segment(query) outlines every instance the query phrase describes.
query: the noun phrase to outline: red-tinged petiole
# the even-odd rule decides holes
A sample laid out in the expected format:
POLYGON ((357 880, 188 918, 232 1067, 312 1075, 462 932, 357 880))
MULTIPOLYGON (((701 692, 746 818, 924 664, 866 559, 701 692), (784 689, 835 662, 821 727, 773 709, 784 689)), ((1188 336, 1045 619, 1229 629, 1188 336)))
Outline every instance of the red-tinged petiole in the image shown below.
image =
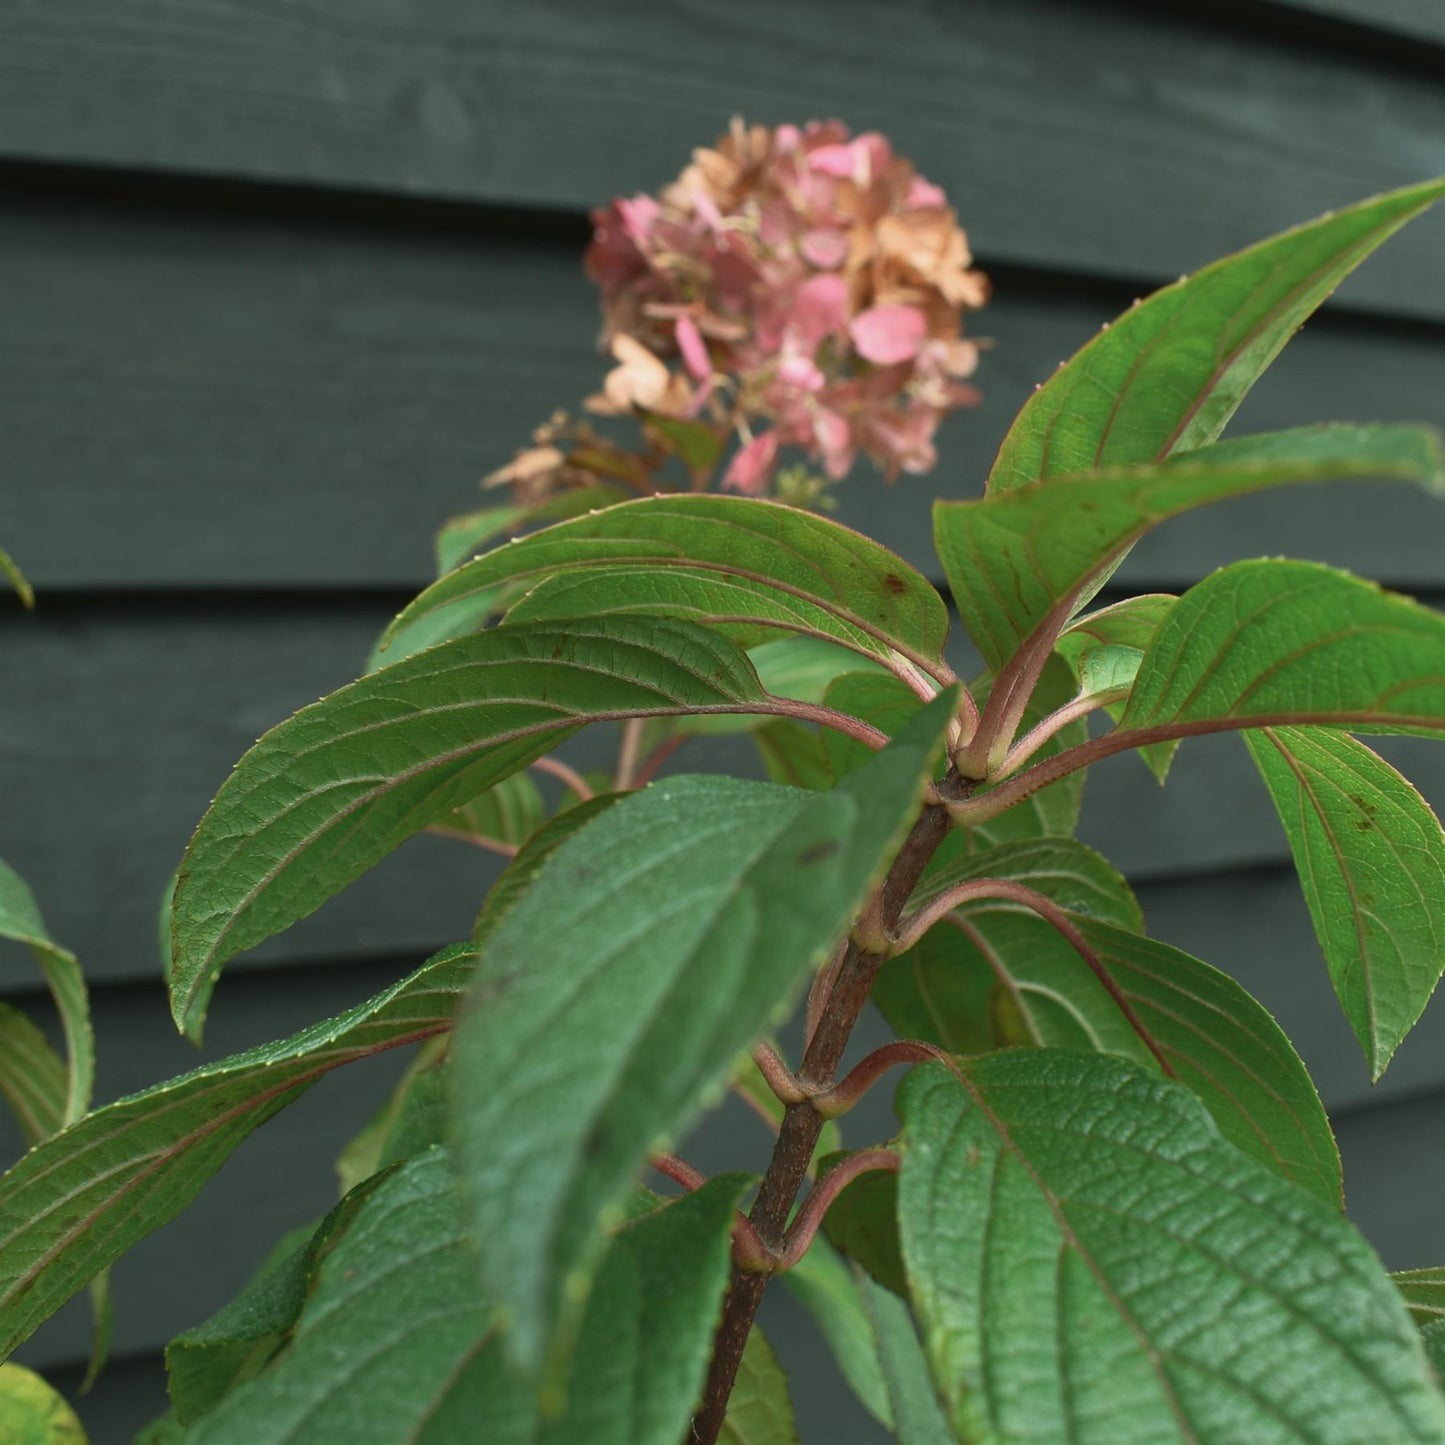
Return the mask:
POLYGON ((774 1255, 773 1272, 781 1272, 791 1268, 800 1261, 815 1238, 829 1207, 847 1187, 863 1174, 883 1171, 896 1173, 902 1165, 897 1152, 883 1148, 860 1150, 841 1161, 811 1191, 799 1209, 785 1237, 783 1248, 774 1255))
POLYGON ((775 1050, 765 1043, 755 1046, 752 1056, 760 1072, 777 1098, 786 1105, 807 1103, 826 1120, 846 1114, 886 1072, 899 1065, 932 1061, 951 1062, 945 1051, 923 1041, 901 1040, 880 1047, 867 1055, 839 1083, 829 1086, 812 1085, 791 1072, 775 1050))
POLYGON ((998 767, 990 776, 995 779, 1002 779, 1015 772, 1047 742, 1066 726, 1098 709, 1128 697, 1130 689, 1128 685, 1112 689, 1081 695, 1044 718, 1009 750, 998 767))
POLYGON ((529 766, 536 771, 555 777, 561 781, 582 801, 589 801, 595 796, 594 791, 581 774, 565 763, 551 756, 544 756, 533 761, 529 766))
POLYGON ((441 824, 432 824, 425 831, 434 835, 460 841, 507 858, 514 858, 520 849, 515 845, 441 824))
MULTIPOLYGON (((767 1247, 746 1215, 737 1211, 732 1230, 732 1256, 734 1264, 743 1271, 753 1273, 774 1271, 777 1267, 778 1256, 767 1247)), ((651 1166, 690 1193, 707 1183, 706 1176, 675 1155, 655 1152, 650 1158, 651 1166)))

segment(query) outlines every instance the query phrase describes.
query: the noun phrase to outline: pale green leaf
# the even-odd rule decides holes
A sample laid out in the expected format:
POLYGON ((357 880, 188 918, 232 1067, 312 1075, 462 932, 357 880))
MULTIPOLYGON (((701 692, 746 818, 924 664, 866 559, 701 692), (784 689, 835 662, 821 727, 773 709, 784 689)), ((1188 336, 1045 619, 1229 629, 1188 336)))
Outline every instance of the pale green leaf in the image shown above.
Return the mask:
POLYGON ((657 619, 600 619, 566 624, 496 629, 446 643, 338 690, 270 731, 242 758, 198 827, 181 867, 172 913, 171 993, 175 1020, 189 1033, 197 1034, 222 963, 308 914, 411 836, 527 764, 588 722, 696 711, 770 711, 746 657, 704 628, 657 619))
POLYGON ((4 577, 19 596, 23 606, 28 609, 34 606, 34 593, 32 587, 18 566, 4 550, 0 548, 0 577, 4 577))
POLYGON ((1245 395, 1298 328, 1352 270, 1396 230, 1445 195, 1445 182, 1434 181, 1365 201, 1269 239, 1215 263, 1149 297, 1095 337, 1030 398, 1006 436, 989 478, 990 492, 1005 493, 1035 480, 1105 466, 1153 462, 1175 451, 1203 446, 1217 438, 1245 395))
POLYGON ((668 1146, 724 1084, 735 1059, 776 1022, 804 979, 821 964, 883 873, 915 814, 957 695, 950 691, 930 706, 888 747, 833 791, 819 794, 723 778, 671 778, 628 797, 558 847, 487 939, 487 957, 456 1044, 457 1148, 483 1261, 488 1296, 507 1320, 516 1357, 534 1370, 565 1355, 572 1323, 596 1261, 600 1231, 631 1187, 649 1152, 668 1146))
POLYGON ((443 1142, 445 1114, 444 1076, 450 1036, 426 1040, 384 1104, 343 1150, 335 1163, 342 1196, 387 1165, 402 1160, 432 1144, 443 1142), (420 1136, 421 1141, 415 1148, 410 1145, 420 1136))
POLYGON ((63 1124, 68 1085, 66 1064, 54 1050, 38 1027, 21 1011, 8 1004, 0 1003, 0 1092, 7 1100, 29 1146, 57 1131, 63 1124))
POLYGON ((438 954, 413 976, 352 1010, 280 1041, 238 1054, 102 1108, 41 1143, 0 1180, 0 1354, 8 1353, 66 1300, 146 1234, 177 1215, 246 1136, 336 1066, 445 1031, 477 959, 474 947, 461 945, 438 954))
POLYGON ((87 990, 76 956, 53 941, 46 928, 31 890, 13 870, 0 860, 0 936, 26 945, 39 963, 59 1014, 67 1048, 67 1086, 63 1116, 66 1124, 80 1118, 89 1106, 94 1076, 94 1043, 87 990))
POLYGON ((989 666, 997 671, 1023 646, 1052 639, 1139 537, 1162 522, 1202 506, 1272 487, 1340 478, 1383 477, 1415 481, 1441 492, 1445 474, 1438 436, 1428 429, 1409 426, 1339 426, 1335 425, 1226 442, 1155 464, 1053 478, 976 501, 936 503, 934 516, 936 545, 959 612, 989 666))
POLYGON ((1225 1143, 1201 1104, 1179 1085, 1111 1056, 1024 1049, 915 1070, 903 1083, 899 1219, 911 1291, 935 1379, 960 1438, 1055 1442, 1072 1439, 1127 1445, 1235 1445, 1241 1441, 1352 1445, 1445 1441, 1445 1409, 1403 1304, 1371 1249, 1339 1213, 1225 1143))
POLYGON ((956 1440, 935 1389, 926 1359, 906 1302, 891 1291, 860 1274, 859 1285, 870 1319, 895 1424, 895 1437, 899 1445, 956 1445, 956 1440))
POLYGON ((435 544, 438 574, 446 573, 470 558, 488 543, 526 527, 563 520, 629 499, 634 494, 623 488, 604 483, 569 489, 532 506, 513 504, 490 507, 450 519, 437 534, 435 544))
POLYGON ((487 840, 511 848, 519 847, 542 825, 547 815, 546 804, 536 783, 528 772, 522 771, 506 777, 485 792, 439 817, 429 826, 431 830, 462 838, 487 840))
POLYGON ((719 1438, 723 1445, 799 1445, 785 1374, 766 1338, 755 1326, 748 1337, 733 1389, 729 1397, 727 1413, 719 1438))
POLYGON ((34 1372, 14 1363, 0 1364, 0 1439, 7 1445, 86 1445, 86 1435, 77 1416, 63 1397, 34 1372))
POLYGON ((928 581, 887 549, 838 524, 811 513, 760 500, 697 494, 655 496, 616 506, 549 528, 470 562, 432 585, 397 618, 394 629, 408 629, 420 620, 459 608, 458 631, 476 626, 474 599, 504 596, 513 601, 543 583, 567 600, 550 604, 540 596, 528 606, 554 617, 633 609, 730 624, 747 646, 777 629, 811 632, 885 659, 893 648, 926 664, 938 665, 948 627, 947 609, 928 581))
POLYGON ((1445 1319, 1445 1268, 1432 1267, 1416 1270, 1395 1272, 1391 1277, 1402 1295, 1415 1323, 1422 1328, 1445 1319))
POLYGON ((1323 729, 1278 728, 1244 733, 1244 739, 1270 791, 1285 829, 1321 947, 1339 1000, 1366 1056, 1373 1079, 1381 1075, 1395 1049, 1423 1011, 1445 967, 1445 836, 1434 813, 1412 785, 1374 752, 1345 734, 1323 729))

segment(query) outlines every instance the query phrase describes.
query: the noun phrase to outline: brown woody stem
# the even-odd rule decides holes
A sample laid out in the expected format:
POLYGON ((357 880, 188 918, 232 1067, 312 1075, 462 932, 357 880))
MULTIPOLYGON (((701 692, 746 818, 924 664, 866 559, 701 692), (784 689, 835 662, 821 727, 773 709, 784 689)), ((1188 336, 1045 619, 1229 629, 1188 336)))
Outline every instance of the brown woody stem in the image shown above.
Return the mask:
MULTIPOLYGON (((850 939, 824 1003, 798 1073, 799 1082, 820 1091, 832 1088, 847 1044, 886 953, 869 952, 850 939)), ((825 1119, 807 1100, 787 1106, 771 1162, 748 1217, 765 1247, 780 1258, 787 1248, 787 1226, 793 1205, 805 1176, 825 1119)), ((734 1270, 714 1346, 709 1375, 690 1436, 695 1445, 716 1445, 747 1338, 771 1273, 734 1270)), ((932 803, 924 807, 880 889, 878 915, 887 926, 894 927, 925 866, 951 828, 945 805, 932 803)))

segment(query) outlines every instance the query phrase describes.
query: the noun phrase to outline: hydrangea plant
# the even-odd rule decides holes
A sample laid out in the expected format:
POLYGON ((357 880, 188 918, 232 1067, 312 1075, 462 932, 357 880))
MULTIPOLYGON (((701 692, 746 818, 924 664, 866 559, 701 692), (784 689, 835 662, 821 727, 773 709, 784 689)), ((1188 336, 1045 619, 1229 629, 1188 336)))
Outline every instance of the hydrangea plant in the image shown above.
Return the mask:
MULTIPOLYGON (((1004 438, 981 498, 935 506, 938 562, 984 671, 964 678, 949 660, 950 610, 909 563, 826 517, 761 496, 666 490, 556 518, 559 492, 450 529, 444 574, 399 615, 368 675, 281 723, 240 760, 191 840, 170 905, 168 973, 176 1024, 197 1037, 227 961, 306 916, 423 828, 486 839, 512 856, 465 939, 349 1013, 89 1113, 38 1144, 0 1183, 0 1345, 9 1350, 138 1239, 179 1212, 245 1136, 327 1072, 390 1047, 423 1045, 394 1100, 347 1152, 345 1197, 320 1225, 286 1241, 238 1301, 170 1346, 171 1410, 150 1441, 776 1445, 796 1439, 783 1377, 753 1318, 777 1278, 813 1311, 860 1403, 902 1442, 1445 1442, 1443 1271, 1392 1277, 1343 1215, 1339 1154, 1311 1078, 1275 1020, 1230 976, 1149 935, 1126 880, 1072 835, 1088 766, 1136 750, 1161 779, 1187 738, 1238 732, 1281 814, 1339 1002, 1376 1077, 1423 1009, 1445 964, 1445 836, 1423 799, 1358 735, 1445 735, 1445 619, 1410 599, 1307 560, 1241 560, 1184 592, 1090 605, 1141 535, 1198 507, 1267 489, 1349 476, 1443 485, 1440 439, 1422 426, 1330 425, 1219 440, 1239 402, 1299 326, 1367 254, 1445 193, 1440 182, 1368 200, 1222 260, 1137 304, 1037 389, 1004 438), (757 1173, 705 1178, 676 1150, 729 1083, 752 1097, 777 1134, 757 1173), (770 780, 669 772, 681 741, 724 727, 755 738, 770 780), (552 753, 581 727, 623 724, 616 772, 589 778, 552 753), (851 1106, 898 1068, 896 1136, 841 1141, 851 1106), (897 1037, 844 1071, 848 1040, 871 998, 897 1037), (524 521, 553 523, 501 547, 486 542, 524 521), (788 1059, 776 1032, 795 1014, 803 1043, 788 1059)), ((743 437, 726 477, 749 492, 770 474, 760 434, 837 465, 853 446, 903 468, 925 455, 888 425, 930 431, 970 360, 925 291, 983 296, 942 199, 874 138, 818 128, 735 132, 654 204, 618 203, 592 251, 620 369, 603 392, 685 453, 680 422, 743 437), (943 236, 933 275, 879 239, 896 219, 908 245, 943 236), (761 292, 713 285, 735 256, 769 278, 761 292)))

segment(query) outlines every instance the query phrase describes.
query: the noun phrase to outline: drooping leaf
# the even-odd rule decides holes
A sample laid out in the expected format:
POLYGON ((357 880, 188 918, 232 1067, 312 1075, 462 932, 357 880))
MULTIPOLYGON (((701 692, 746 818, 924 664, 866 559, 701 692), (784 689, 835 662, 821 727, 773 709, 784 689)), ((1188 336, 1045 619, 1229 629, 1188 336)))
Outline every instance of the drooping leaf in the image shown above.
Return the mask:
POLYGON ((1262 1440, 1374 1445, 1380 1441, 1445 1441, 1445 1408, 1401 1301, 1370 1248, 1340 1214, 1225 1143, 1200 1103, 1183 1087, 1114 1057, 1025 1049, 960 1061, 957 1075, 938 1064, 915 1069, 903 1082, 899 1217, 909 1284, 935 1379, 960 1438, 1056 1441, 1070 1438, 1205 1445, 1262 1440))
POLYGON ((1144 925, 1140 907, 1125 878, 1097 852, 1072 838, 1039 838, 949 856, 943 863, 927 869, 908 905, 910 910, 923 907, 961 883, 990 878, 1008 880, 1025 886, 1075 913, 1110 921, 1126 929, 1141 931, 1144 925))
POLYGON ((818 794, 722 778, 671 778, 628 797, 558 847, 487 939, 487 958, 456 1044, 457 1152, 482 1253, 487 1293, 507 1319, 515 1357, 533 1370, 565 1356, 572 1322, 596 1260, 600 1233, 647 1158, 686 1127, 725 1081, 735 1059, 774 1023, 806 976, 820 965, 886 867, 917 809, 957 694, 950 691, 929 707, 889 746, 832 792, 818 794))
POLYGON ((8 1353, 67 1299, 146 1234, 175 1217, 246 1136, 330 1070, 347 1062, 445 1031, 476 961, 476 949, 466 944, 443 951, 406 980, 348 1012, 280 1041, 238 1054, 102 1108, 41 1143, 0 1180, 0 1354, 8 1353))
POLYGON ((77 1416, 63 1397, 34 1372, 14 1363, 0 1364, 0 1439, 8 1445, 86 1445, 86 1435, 77 1416))
POLYGON ((859 1279, 860 1291, 871 1320, 878 1357, 888 1393, 898 1445, 956 1445, 956 1440, 936 1391, 908 1306, 898 1295, 864 1276, 859 1279))
POLYGON ((29 1146, 58 1130, 63 1124, 68 1085, 66 1065, 29 1017, 11 1005, 0 1003, 0 1093, 6 1098, 29 1146))
POLYGON ((1149 297, 1094 338, 1032 396, 1007 434, 988 480, 990 493, 1006 493, 1035 480, 1105 466, 1154 462, 1176 451, 1201 447, 1217 438, 1244 396, 1298 328, 1352 270, 1395 231, 1445 194, 1445 182, 1434 181, 1365 201, 1269 239, 1215 263, 1149 297))
POLYGON ((412 835, 547 751, 582 725, 605 719, 714 710, 769 712, 774 706, 763 694, 744 655, 704 629, 658 619, 600 619, 566 624, 497 629, 448 642, 338 690, 270 731, 241 759, 197 829, 183 862, 173 904, 170 982, 174 1018, 188 1033, 197 1034, 222 963, 310 913, 412 835))
POLYGON ((1312 722, 1349 727, 1350 731, 1445 733, 1445 618, 1407 598, 1320 564, 1278 560, 1240 562, 1219 570, 1184 594, 1161 624, 1139 670, 1117 741, 1166 727, 1173 736, 1233 727, 1312 722))
POLYGON ((1427 1003, 1445 967, 1445 836, 1432 810, 1411 784, 1375 753, 1346 734, 1323 729, 1280 728, 1244 733, 1244 739, 1269 789, 1287 834, 1318 938, 1339 999, 1376 1080, 1427 1003))
POLYGON ((15 562, 4 550, 0 548, 0 576, 5 578, 17 594, 25 608, 32 608, 34 604, 34 593, 31 585, 15 562))
POLYGON ((629 499, 633 494, 626 489, 604 483, 559 492, 535 505, 510 504, 490 507, 450 519, 438 532, 435 545, 438 574, 444 574, 467 560, 488 543, 524 527, 560 521, 629 499))
POLYGON ((783 1284, 814 1320, 831 1349, 845 1379, 866 1409, 886 1428, 892 1428, 893 1418, 869 1319, 864 1310, 858 1279, 824 1236, 816 1235, 799 1262, 780 1276, 783 1284))
POLYGON ((624 1228, 610 1241, 573 1363, 565 1415, 545 1420, 530 1389, 509 1373, 476 1283, 474 1258, 460 1218, 450 1162, 443 1150, 431 1150, 383 1179, 318 1266, 288 1350, 253 1380, 234 1390, 186 1436, 191 1445, 322 1445, 344 1440, 407 1440, 444 1445, 484 1438, 514 1445, 553 1445, 583 1440, 596 1445, 675 1445, 684 1433, 706 1366, 728 1272, 730 1230, 744 1177, 728 1175, 624 1228))
POLYGON ((11 868, 0 860, 0 936, 26 945, 39 963, 56 1006, 64 1032, 67 1051, 67 1087, 62 1118, 67 1124, 81 1117, 89 1106, 94 1075, 94 1041, 91 1027, 88 996, 81 970, 74 955, 54 942, 46 928, 31 890, 11 868))
MULTIPOLYGON (((1338 1209, 1341 1199, 1340 1159, 1324 1109, 1309 1074, 1285 1034, 1261 1005, 1229 976, 1174 947, 1104 921, 1077 915, 1072 919, 1176 1076, 1200 1098, 1229 1142, 1338 1209)), ((1040 918, 1006 906, 982 905, 968 909, 966 934, 948 925, 933 929, 916 949, 883 967, 872 996, 896 1031, 963 1054, 1027 1043, 1116 1054, 1152 1070, 1158 1064, 1108 991, 1065 939, 1040 918)))
POLYGON ((1445 489, 1445 462, 1437 433, 1421 427, 1331 425, 1221 443, 1164 462, 1047 479, 977 501, 937 502, 934 515, 936 545, 960 614, 989 666, 997 671, 1036 634, 1050 641, 1134 542, 1159 523, 1205 505, 1272 487, 1340 478, 1387 477, 1419 482, 1439 492, 1445 489))
POLYGON ((754 1327, 748 1338, 732 1392, 729 1397, 727 1412, 719 1438, 723 1445, 800 1445, 787 1386, 787 1378, 773 1350, 759 1329, 754 1327))
MULTIPOLYGON (((777 629, 811 632, 885 659, 893 648, 924 663, 938 664, 948 627, 947 610, 928 580, 886 549, 826 518, 771 502, 700 494, 643 498, 565 522, 474 560, 433 584, 396 619, 396 630, 502 590, 511 601, 542 585, 566 591, 566 603, 546 604, 550 616, 588 615, 632 608, 700 620, 729 621, 747 646, 777 629)), ((459 628, 475 626, 474 615, 462 615, 459 628)), ((540 613, 541 597, 529 605, 540 613)))
POLYGON ((430 826, 434 830, 465 837, 489 840, 507 847, 518 847, 540 827, 546 818, 546 805, 538 786, 529 774, 524 771, 508 776, 483 793, 437 818, 430 826))

